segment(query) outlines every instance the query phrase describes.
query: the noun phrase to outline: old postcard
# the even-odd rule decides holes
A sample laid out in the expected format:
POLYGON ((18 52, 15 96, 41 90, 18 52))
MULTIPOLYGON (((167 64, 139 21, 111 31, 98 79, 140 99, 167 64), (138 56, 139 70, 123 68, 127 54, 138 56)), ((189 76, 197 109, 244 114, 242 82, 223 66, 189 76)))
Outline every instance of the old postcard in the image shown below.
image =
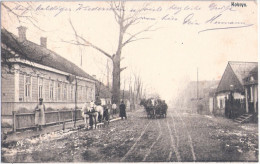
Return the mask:
POLYGON ((257 18, 258 8, 257 1, 240 1, 23 1, 1 1, 1 161, 7 163, 78 162, 258 162, 258 22, 257 18))

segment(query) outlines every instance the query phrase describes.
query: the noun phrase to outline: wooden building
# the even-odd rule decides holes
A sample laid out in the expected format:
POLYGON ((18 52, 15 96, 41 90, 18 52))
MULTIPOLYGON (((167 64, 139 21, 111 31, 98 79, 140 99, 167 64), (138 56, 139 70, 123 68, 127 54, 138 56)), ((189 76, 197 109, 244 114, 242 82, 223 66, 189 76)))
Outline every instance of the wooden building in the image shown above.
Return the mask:
POLYGON ((54 52, 47 48, 47 38, 41 38, 40 40, 41 44, 39 45, 26 39, 26 27, 18 27, 18 36, 15 35, 4 29, 1 30, 1 41, 2 39, 1 50, 2 57, 1 64, 1 69, 2 75, 1 82, 2 86, 1 91, 1 105, 2 117, 12 115, 12 111, 17 111, 24 109, 32 111, 38 102, 39 98, 43 98, 46 109, 51 108, 55 109, 71 108, 75 108, 75 101, 79 108, 85 102, 95 100, 95 79, 89 75, 76 65, 54 52))
POLYGON ((258 63, 256 62, 245 62, 229 61, 223 74, 218 86, 215 94, 216 98, 216 103, 214 108, 214 112, 223 115, 225 114, 225 105, 227 100, 230 99, 231 92, 234 100, 234 102, 240 104, 240 105, 239 109, 241 114, 247 112, 245 105, 246 96, 245 95, 245 79, 255 67, 257 67, 258 63))

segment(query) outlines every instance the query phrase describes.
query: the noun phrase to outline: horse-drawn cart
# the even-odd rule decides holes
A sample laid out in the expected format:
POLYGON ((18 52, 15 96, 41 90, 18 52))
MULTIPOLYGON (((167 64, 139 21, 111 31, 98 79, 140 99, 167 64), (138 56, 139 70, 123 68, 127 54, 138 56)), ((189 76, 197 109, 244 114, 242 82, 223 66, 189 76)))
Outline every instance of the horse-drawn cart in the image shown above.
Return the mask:
POLYGON ((142 100, 140 104, 140 105, 144 106, 145 109, 147 114, 147 118, 165 118, 167 114, 167 108, 168 108, 166 103, 165 102, 165 101, 158 99, 150 99, 146 100, 142 100))

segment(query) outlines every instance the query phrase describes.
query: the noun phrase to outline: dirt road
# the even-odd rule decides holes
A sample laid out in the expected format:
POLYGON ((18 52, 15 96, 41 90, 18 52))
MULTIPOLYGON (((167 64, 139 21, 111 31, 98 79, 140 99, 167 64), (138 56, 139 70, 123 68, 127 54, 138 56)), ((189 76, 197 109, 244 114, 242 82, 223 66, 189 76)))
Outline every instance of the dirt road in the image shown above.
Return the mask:
POLYGON ((95 130, 87 131, 83 129, 67 131, 60 131, 44 135, 39 137, 22 140, 16 143, 2 144, 2 161, 5 162, 140 162, 144 161, 161 162, 175 161, 186 162, 194 161, 198 162, 205 161, 258 161, 258 136, 257 125, 253 124, 247 125, 239 125, 230 120, 224 118, 177 112, 177 109, 169 109, 167 118, 153 119, 147 119, 145 111, 142 109, 134 112, 128 113, 128 119, 113 122, 107 127, 95 130))

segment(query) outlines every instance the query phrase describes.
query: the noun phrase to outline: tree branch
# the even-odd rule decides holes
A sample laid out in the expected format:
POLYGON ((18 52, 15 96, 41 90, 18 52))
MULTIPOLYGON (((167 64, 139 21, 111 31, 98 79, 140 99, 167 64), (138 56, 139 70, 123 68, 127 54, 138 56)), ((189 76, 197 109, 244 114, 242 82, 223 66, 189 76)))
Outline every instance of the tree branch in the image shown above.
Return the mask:
POLYGON ((121 61, 125 59, 125 57, 121 57, 120 60, 121 61))
POLYGON ((122 47, 131 42, 138 41, 136 40, 150 39, 146 37, 142 38, 137 38, 137 36, 145 32, 155 31, 160 28, 154 29, 150 29, 155 25, 150 25, 152 26, 149 26, 146 28, 134 34, 131 34, 127 33, 132 36, 126 40, 122 45, 122 47))
POLYGON ((120 72, 121 72, 127 68, 128 67, 122 67, 124 68, 120 68, 120 72))
POLYGON ((123 46, 127 45, 129 43, 134 42, 140 40, 149 39, 151 38, 145 37, 144 38, 140 38, 129 40, 123 43, 123 46))
POLYGON ((112 56, 100 48, 94 45, 88 41, 84 38, 78 35, 75 28, 74 27, 70 19, 69 20, 70 24, 74 32, 76 39, 77 43, 76 44, 71 42, 67 42, 67 43, 71 43, 75 45, 89 46, 97 50, 109 58, 112 59, 112 56), (80 43, 78 39, 81 39, 84 43, 85 44, 80 43))

